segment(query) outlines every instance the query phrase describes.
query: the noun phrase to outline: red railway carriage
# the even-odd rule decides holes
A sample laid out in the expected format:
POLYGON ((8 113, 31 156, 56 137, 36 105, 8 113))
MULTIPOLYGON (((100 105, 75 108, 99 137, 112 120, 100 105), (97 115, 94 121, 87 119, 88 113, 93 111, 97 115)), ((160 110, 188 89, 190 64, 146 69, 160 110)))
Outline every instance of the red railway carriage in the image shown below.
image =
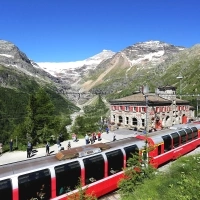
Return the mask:
MULTIPOLYGON (((169 129, 156 132, 149 134, 148 138, 147 138, 149 146, 151 146, 153 150, 149 153, 149 157, 151 157, 151 164, 157 168, 158 167, 168 161, 176 159, 181 156, 188 153, 196 148, 200 145, 200 124, 179 124, 181 125, 176 125, 172 127, 169 129)), ((139 135, 138 138, 142 139, 146 139, 146 136, 142 135, 139 135)))
POLYGON ((92 145, 86 145, 82 147, 73 148, 62 152, 63 157, 67 157, 63 161, 62 159, 58 160, 56 156, 43 157, 9 164, 0 166, 0 196, 6 196, 8 200, 47 199, 66 199, 66 197, 74 192, 81 177, 82 185, 88 187, 87 191, 90 193, 94 193, 97 197, 101 196, 117 188, 118 181, 123 175, 123 169, 126 165, 127 160, 131 157, 131 153, 138 152, 144 145, 144 141, 133 137, 104 144, 100 143, 92 145), (38 194, 42 185, 45 185, 45 197, 38 196, 38 194))
POLYGON ((200 143, 200 124, 189 124, 182 126, 174 126, 174 129, 170 129, 151 133, 148 137, 141 135, 103 144, 101 143, 74 148, 69 150, 63 151, 55 156, 51 156, 32 159, 0 166, 0 196, 4 196, 6 200, 10 200, 57 199, 67 199, 68 196, 76 192, 76 187, 81 179, 82 186, 86 188, 88 193, 92 193, 99 197, 116 189, 118 182, 123 176, 123 168, 127 166, 127 160, 135 153, 142 152, 147 138, 148 144, 153 147, 149 155, 152 158, 150 162, 156 167, 168 161, 176 158, 196 148, 200 143))

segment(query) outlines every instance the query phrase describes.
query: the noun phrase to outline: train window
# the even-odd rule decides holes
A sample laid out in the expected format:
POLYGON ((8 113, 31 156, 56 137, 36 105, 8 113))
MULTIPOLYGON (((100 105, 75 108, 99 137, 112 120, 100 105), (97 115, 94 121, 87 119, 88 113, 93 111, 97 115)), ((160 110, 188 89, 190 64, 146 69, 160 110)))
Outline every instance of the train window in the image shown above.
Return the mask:
POLYGON ((18 178, 19 190, 19 200, 30 199, 34 198, 37 199, 43 199, 45 200, 50 199, 51 195, 51 178, 50 173, 48 169, 43 169, 45 170, 42 170, 34 172, 19 176, 18 178))
POLYGON ((196 139, 198 136, 198 129, 195 127, 191 127, 191 128, 193 132, 193 139, 196 139))
POLYGON ((185 144, 187 139, 187 136, 185 130, 183 130, 179 131, 179 132, 181 139, 181 144, 185 144))
POLYGON ((171 135, 173 139, 173 146, 174 148, 179 146, 179 135, 176 131, 175 133, 172 133, 171 135))
POLYGON ((88 184, 89 184, 96 181, 104 178, 104 160, 102 155, 99 155, 95 156, 83 159, 83 160, 85 167, 85 183, 88 184))
POLYGON ((128 159, 133 157, 133 155, 137 155, 139 153, 139 149, 138 149, 137 145, 134 145, 126 147, 124 149, 126 153, 126 167, 128 163, 127 164, 128 159))
POLYGON ((4 180, 0 181, 0 196, 5 198, 6 196, 6 199, 12 199, 12 191, 11 180, 9 179, 4 180))
POLYGON ((161 153, 161 145, 159 145, 158 148, 158 155, 162 154, 161 153))
POLYGON ((106 154, 108 161, 108 174, 109 176, 114 174, 120 171, 122 171, 123 167, 123 154, 121 150, 114 150, 116 151, 107 152, 106 154))
POLYGON ((188 142, 192 140, 192 130, 188 128, 184 130, 187 132, 188 137, 187 141, 188 139, 188 142))
POLYGON ((74 161, 66 164, 60 165, 55 167, 56 181, 56 195, 58 196, 65 193, 75 189, 79 182, 81 175, 81 169, 80 165, 78 161, 74 161))
POLYGON ((171 135, 165 135, 163 136, 162 136, 164 143, 164 152, 166 152, 170 150, 171 150, 172 146, 172 140, 170 136, 171 135))

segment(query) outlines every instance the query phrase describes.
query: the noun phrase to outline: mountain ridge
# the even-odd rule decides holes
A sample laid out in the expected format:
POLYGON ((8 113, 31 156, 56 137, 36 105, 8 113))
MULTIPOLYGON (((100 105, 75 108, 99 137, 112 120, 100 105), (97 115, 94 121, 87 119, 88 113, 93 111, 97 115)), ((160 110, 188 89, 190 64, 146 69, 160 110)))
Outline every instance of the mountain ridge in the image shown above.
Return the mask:
POLYGON ((68 80, 69 84, 78 90, 83 91, 90 91, 94 87, 98 85, 103 83, 103 78, 117 67, 123 68, 126 72, 126 74, 130 72, 132 68, 136 67, 135 71, 142 68, 152 68, 159 64, 163 63, 169 57, 177 53, 186 49, 185 47, 177 46, 172 45, 164 42, 158 41, 153 41, 152 40, 145 42, 141 42, 131 45, 116 53, 109 50, 105 50, 100 53, 82 61, 73 62, 65 63, 61 63, 66 65, 64 69, 59 70, 59 63, 54 63, 53 67, 50 67, 50 63, 45 66, 41 63, 38 63, 39 66, 43 65, 42 68, 53 75, 62 79, 63 80, 68 80), (90 79, 93 75, 102 70, 102 73, 95 77, 95 80, 90 79), (100 55, 104 55, 105 57, 100 56, 100 59, 94 64, 87 61, 96 60, 100 55), (55 68, 57 64, 58 69, 55 68), (106 51, 107 55, 105 55, 106 51), (74 67, 72 66, 77 65, 74 67))

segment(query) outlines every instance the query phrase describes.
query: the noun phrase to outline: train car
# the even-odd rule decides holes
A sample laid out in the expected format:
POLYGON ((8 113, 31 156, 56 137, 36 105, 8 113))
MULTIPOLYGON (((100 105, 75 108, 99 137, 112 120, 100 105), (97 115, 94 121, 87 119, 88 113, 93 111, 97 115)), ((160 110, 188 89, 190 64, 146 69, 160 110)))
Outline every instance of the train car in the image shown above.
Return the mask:
POLYGON ((6 197, 7 200, 50 199, 67 199, 68 196, 75 192, 80 179, 83 186, 87 187, 87 191, 94 194, 99 197, 117 188, 117 182, 123 175, 123 168, 126 167, 126 163, 132 153, 136 152, 144 146, 144 141, 137 138, 132 137, 105 144, 104 143, 100 143, 73 148, 69 150, 62 151, 56 155, 27 160, 0 166, 0 195, 6 197))
POLYGON ((86 188, 88 193, 93 193, 97 198, 117 189, 118 182, 123 176, 123 170, 127 165, 127 161, 132 155, 143 151, 146 139, 148 141, 148 145, 153 147, 149 155, 151 158, 150 163, 156 167, 157 167, 168 161, 176 158, 196 148, 200 143, 200 124, 189 124, 187 125, 174 127, 174 129, 159 131, 146 135, 137 135, 136 137, 132 137, 107 143, 100 143, 78 147, 63 151, 55 155, 27 160, 8 164, 0 166, 0 196, 5 198, 7 200, 38 200, 42 199, 63 200, 77 191, 76 188, 80 180, 83 187, 86 188))
MULTIPOLYGON (((168 129, 157 132, 159 131, 157 131, 150 134, 149 135, 147 139, 148 140, 148 144, 151 148, 153 150, 149 152, 149 157, 151 157, 151 161, 150 159, 151 164, 157 168, 165 163, 171 161, 169 160, 174 160, 183 155, 193 150, 199 146, 200 146, 200 124, 198 123, 193 123, 191 124, 184 124, 176 125, 168 129)), ((138 138, 142 139, 146 139, 146 136, 142 135, 139 135, 138 138)))

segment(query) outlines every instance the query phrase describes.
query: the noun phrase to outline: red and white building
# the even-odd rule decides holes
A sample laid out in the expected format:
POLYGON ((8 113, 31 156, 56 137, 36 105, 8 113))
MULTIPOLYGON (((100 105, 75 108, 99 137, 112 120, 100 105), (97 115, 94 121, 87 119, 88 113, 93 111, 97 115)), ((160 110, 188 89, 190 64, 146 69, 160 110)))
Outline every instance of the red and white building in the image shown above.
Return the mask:
POLYGON ((129 128, 130 129, 144 130, 147 126, 149 130, 154 129, 158 130, 160 129, 169 127, 175 124, 187 123, 189 120, 194 118, 194 110, 192 106, 190 106, 188 101, 176 98, 176 88, 172 86, 161 87, 157 88, 155 93, 148 93, 144 95, 143 93, 138 93, 118 99, 112 100, 110 102, 110 118, 111 124, 120 124, 120 126, 129 128))

